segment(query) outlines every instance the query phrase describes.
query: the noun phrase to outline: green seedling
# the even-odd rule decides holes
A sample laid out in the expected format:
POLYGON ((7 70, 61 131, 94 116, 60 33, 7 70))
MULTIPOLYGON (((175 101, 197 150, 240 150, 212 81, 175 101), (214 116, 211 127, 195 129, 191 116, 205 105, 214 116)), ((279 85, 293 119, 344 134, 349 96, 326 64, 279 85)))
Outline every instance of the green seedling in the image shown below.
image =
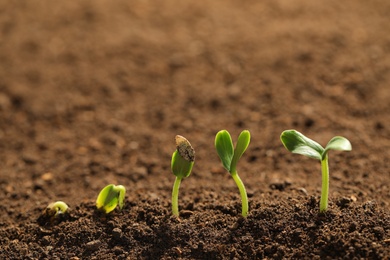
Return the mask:
POLYGON ((69 216, 69 208, 67 204, 65 202, 61 201, 55 201, 57 202, 50 203, 45 209, 42 213, 38 220, 39 223, 44 225, 49 223, 51 224, 55 224, 60 222, 68 218, 69 216))
POLYGON ((320 212, 323 213, 327 211, 328 205, 329 181, 328 153, 329 150, 351 151, 352 147, 350 141, 344 137, 338 136, 333 137, 328 143, 325 148, 316 142, 308 138, 299 132, 295 130, 287 130, 282 132, 280 139, 287 150, 293 153, 304 155, 308 157, 320 160, 321 164, 322 174, 322 187, 320 203, 320 212))
POLYGON ((248 213, 248 200, 246 190, 244 185, 237 172, 236 166, 238 161, 246 150, 249 145, 250 141, 250 132, 247 130, 242 131, 238 138, 238 140, 235 149, 233 145, 232 139, 228 131, 222 130, 217 133, 215 140, 215 147, 225 169, 230 173, 239 189, 241 197, 242 203, 242 216, 246 217, 248 213))
POLYGON ((45 212, 47 216, 56 217, 58 217, 63 214, 67 214, 67 212, 69 208, 67 204, 65 202, 61 201, 57 201, 53 203, 51 203, 46 207, 45 212))
POLYGON ((174 216, 179 217, 178 198, 179 189, 180 185, 182 179, 188 177, 192 170, 195 159, 195 152, 193 148, 187 139, 182 136, 178 135, 175 137, 176 145, 177 149, 173 152, 171 163, 171 169, 174 175, 176 176, 172 192, 172 212, 174 216))
POLYGON ((125 186, 119 185, 110 184, 101 190, 101 191, 98 196, 96 201, 96 205, 97 209, 102 211, 107 214, 112 211, 119 205, 119 208, 122 209, 124 204, 124 200, 126 192, 125 186))

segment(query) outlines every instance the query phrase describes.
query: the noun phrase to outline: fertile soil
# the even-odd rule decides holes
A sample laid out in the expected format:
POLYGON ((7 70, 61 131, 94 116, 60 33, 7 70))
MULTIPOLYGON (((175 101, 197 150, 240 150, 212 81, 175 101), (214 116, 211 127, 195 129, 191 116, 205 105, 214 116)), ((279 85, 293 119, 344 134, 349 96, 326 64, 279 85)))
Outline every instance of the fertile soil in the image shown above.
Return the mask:
POLYGON ((258 1, 173 1, 82 0, 78 1, 3 1, 0 7, 0 259, 279 259, 283 258, 310 259, 390 259, 390 1, 303 1, 274 0, 258 1), (288 152, 280 141, 281 131, 294 128, 324 145, 335 135, 345 136, 352 142, 352 152, 331 151, 329 155, 330 177, 329 212, 319 215, 319 200, 321 192, 321 169, 319 161, 288 152), (247 218, 241 217, 241 200, 235 182, 222 166, 214 147, 215 133, 226 128, 235 140, 243 128, 251 131, 252 141, 238 165, 239 174, 247 188, 250 208, 247 218), (174 137, 178 134, 185 136, 195 148, 196 157, 192 175, 182 181, 179 197, 180 218, 171 215, 171 195, 174 178, 170 168, 171 155, 176 148, 174 137), (111 183, 124 185, 127 189, 124 208, 105 215, 96 210, 95 201, 100 189, 111 183), (51 222, 41 216, 47 205, 60 199, 70 206, 69 215, 51 222))

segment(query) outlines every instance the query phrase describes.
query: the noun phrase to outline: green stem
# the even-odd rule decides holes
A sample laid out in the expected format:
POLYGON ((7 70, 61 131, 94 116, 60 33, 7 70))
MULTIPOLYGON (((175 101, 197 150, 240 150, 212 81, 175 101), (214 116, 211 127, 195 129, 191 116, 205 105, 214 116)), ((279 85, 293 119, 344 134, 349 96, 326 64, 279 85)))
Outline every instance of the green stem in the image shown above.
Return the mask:
POLYGON ((248 210, 248 200, 246 190, 244 185, 242 181, 238 175, 236 170, 235 172, 230 173, 239 189, 242 201, 242 216, 245 217, 247 216, 248 210))
POLYGON ((322 176, 322 187, 320 203, 320 212, 322 213, 326 211, 327 211, 328 206, 328 202, 329 184, 329 173, 328 160, 328 156, 327 154, 323 160, 321 160, 322 176))
POLYGON ((174 216, 179 217, 178 197, 179 189, 182 178, 178 177, 176 177, 173 188, 172 193, 172 212, 174 216))

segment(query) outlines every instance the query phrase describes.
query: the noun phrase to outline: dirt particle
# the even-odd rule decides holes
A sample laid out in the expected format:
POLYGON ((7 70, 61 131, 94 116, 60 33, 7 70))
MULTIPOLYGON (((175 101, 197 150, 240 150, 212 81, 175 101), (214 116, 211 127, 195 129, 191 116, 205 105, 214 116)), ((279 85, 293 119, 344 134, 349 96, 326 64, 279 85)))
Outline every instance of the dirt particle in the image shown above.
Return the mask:
POLYGON ((342 209, 348 208, 353 201, 351 198, 343 197, 344 198, 340 198, 337 202, 336 204, 342 209))
POLYGON ((113 250, 115 254, 116 255, 121 255, 125 253, 125 252, 121 247, 117 246, 116 247, 115 246, 113 250))
POLYGON ((181 210, 180 212, 180 216, 184 218, 187 218, 194 214, 194 212, 190 210, 181 210))
POLYGON ((383 123, 379 122, 376 122, 375 125, 375 129, 379 131, 384 129, 384 127, 383 123))
POLYGON ((47 182, 52 180, 53 178, 53 174, 50 172, 46 172, 48 173, 45 173, 41 175, 41 179, 44 181, 48 181, 47 182))
POLYGON ((43 236, 41 241, 43 245, 49 245, 51 243, 50 236, 43 236))
POLYGON ((306 195, 308 195, 308 193, 306 189, 302 187, 298 188, 297 187, 297 191, 298 191, 303 194, 306 195))
POLYGON ((95 241, 91 241, 87 243, 86 244, 85 246, 86 250, 91 251, 95 251, 99 249, 99 248, 102 244, 103 243, 99 240, 93 240, 95 241))
POLYGON ((115 228, 112 230, 112 234, 114 238, 119 239, 121 238, 122 234, 122 230, 119 228, 115 228))
POLYGON ((221 107, 221 101, 218 99, 213 98, 213 100, 212 98, 209 102, 209 104, 212 110, 216 110, 221 107))
POLYGON ((297 58, 297 60, 303 63, 309 62, 313 61, 313 58, 312 53, 308 52, 302 52, 298 54, 296 58, 297 58))
POLYGON ((291 185, 291 182, 285 181, 278 181, 274 182, 269 185, 270 189, 275 190, 284 191, 287 187, 291 185))
POLYGON ((364 209, 367 211, 365 212, 370 211, 375 211, 376 206, 376 202, 374 201, 367 201, 367 202, 363 204, 363 209, 364 209))
POLYGON ((379 226, 376 227, 375 228, 374 226, 373 231, 377 237, 378 238, 380 239, 384 236, 385 232, 384 228, 379 226))
POLYGON ((22 157, 22 159, 25 163, 29 165, 36 164, 38 160, 39 160, 37 156, 32 154, 24 154, 22 157))
POLYGON ((182 254, 182 250, 178 247, 175 247, 173 248, 178 256, 180 256, 182 254))
POLYGON ((349 225, 349 229, 348 227, 349 232, 351 232, 355 231, 358 226, 358 223, 356 221, 352 221, 349 225))
POLYGON ((315 121, 314 120, 310 118, 306 118, 304 122, 304 126, 308 128, 312 127, 314 125, 315 121))

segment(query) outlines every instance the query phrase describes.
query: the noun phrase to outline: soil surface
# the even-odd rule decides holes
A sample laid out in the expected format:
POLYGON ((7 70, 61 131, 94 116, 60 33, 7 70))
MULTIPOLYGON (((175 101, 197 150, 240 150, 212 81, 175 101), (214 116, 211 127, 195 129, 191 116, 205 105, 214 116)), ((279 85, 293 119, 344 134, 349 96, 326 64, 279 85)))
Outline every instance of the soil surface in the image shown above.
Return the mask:
POLYGON ((54 1, 4 1, 0 4, 0 259, 279 259, 283 258, 310 259, 390 259, 390 1, 290 1, 286 0, 246 1, 112 1, 106 0, 54 1), (279 141, 280 133, 287 129, 296 129, 324 145, 335 135, 345 136, 352 142, 352 152, 329 152, 330 177, 329 212, 319 215, 319 201, 321 190, 321 169, 318 161, 288 152, 279 141), (238 190, 232 178, 223 168, 214 147, 215 133, 226 128, 235 140, 243 128, 251 131, 252 141, 238 165, 239 175, 247 187, 250 210, 247 218, 240 217, 241 203, 238 190), (195 148, 196 157, 192 175, 182 181, 179 196, 180 218, 171 216, 171 195, 174 178, 170 168, 171 155, 176 148, 174 138, 178 134, 185 136, 195 148), (123 211, 117 209, 106 216, 95 209, 95 200, 100 190, 110 183, 123 185, 128 189, 123 211), (48 204, 59 199, 70 206, 70 216, 51 223, 38 220, 48 204))

